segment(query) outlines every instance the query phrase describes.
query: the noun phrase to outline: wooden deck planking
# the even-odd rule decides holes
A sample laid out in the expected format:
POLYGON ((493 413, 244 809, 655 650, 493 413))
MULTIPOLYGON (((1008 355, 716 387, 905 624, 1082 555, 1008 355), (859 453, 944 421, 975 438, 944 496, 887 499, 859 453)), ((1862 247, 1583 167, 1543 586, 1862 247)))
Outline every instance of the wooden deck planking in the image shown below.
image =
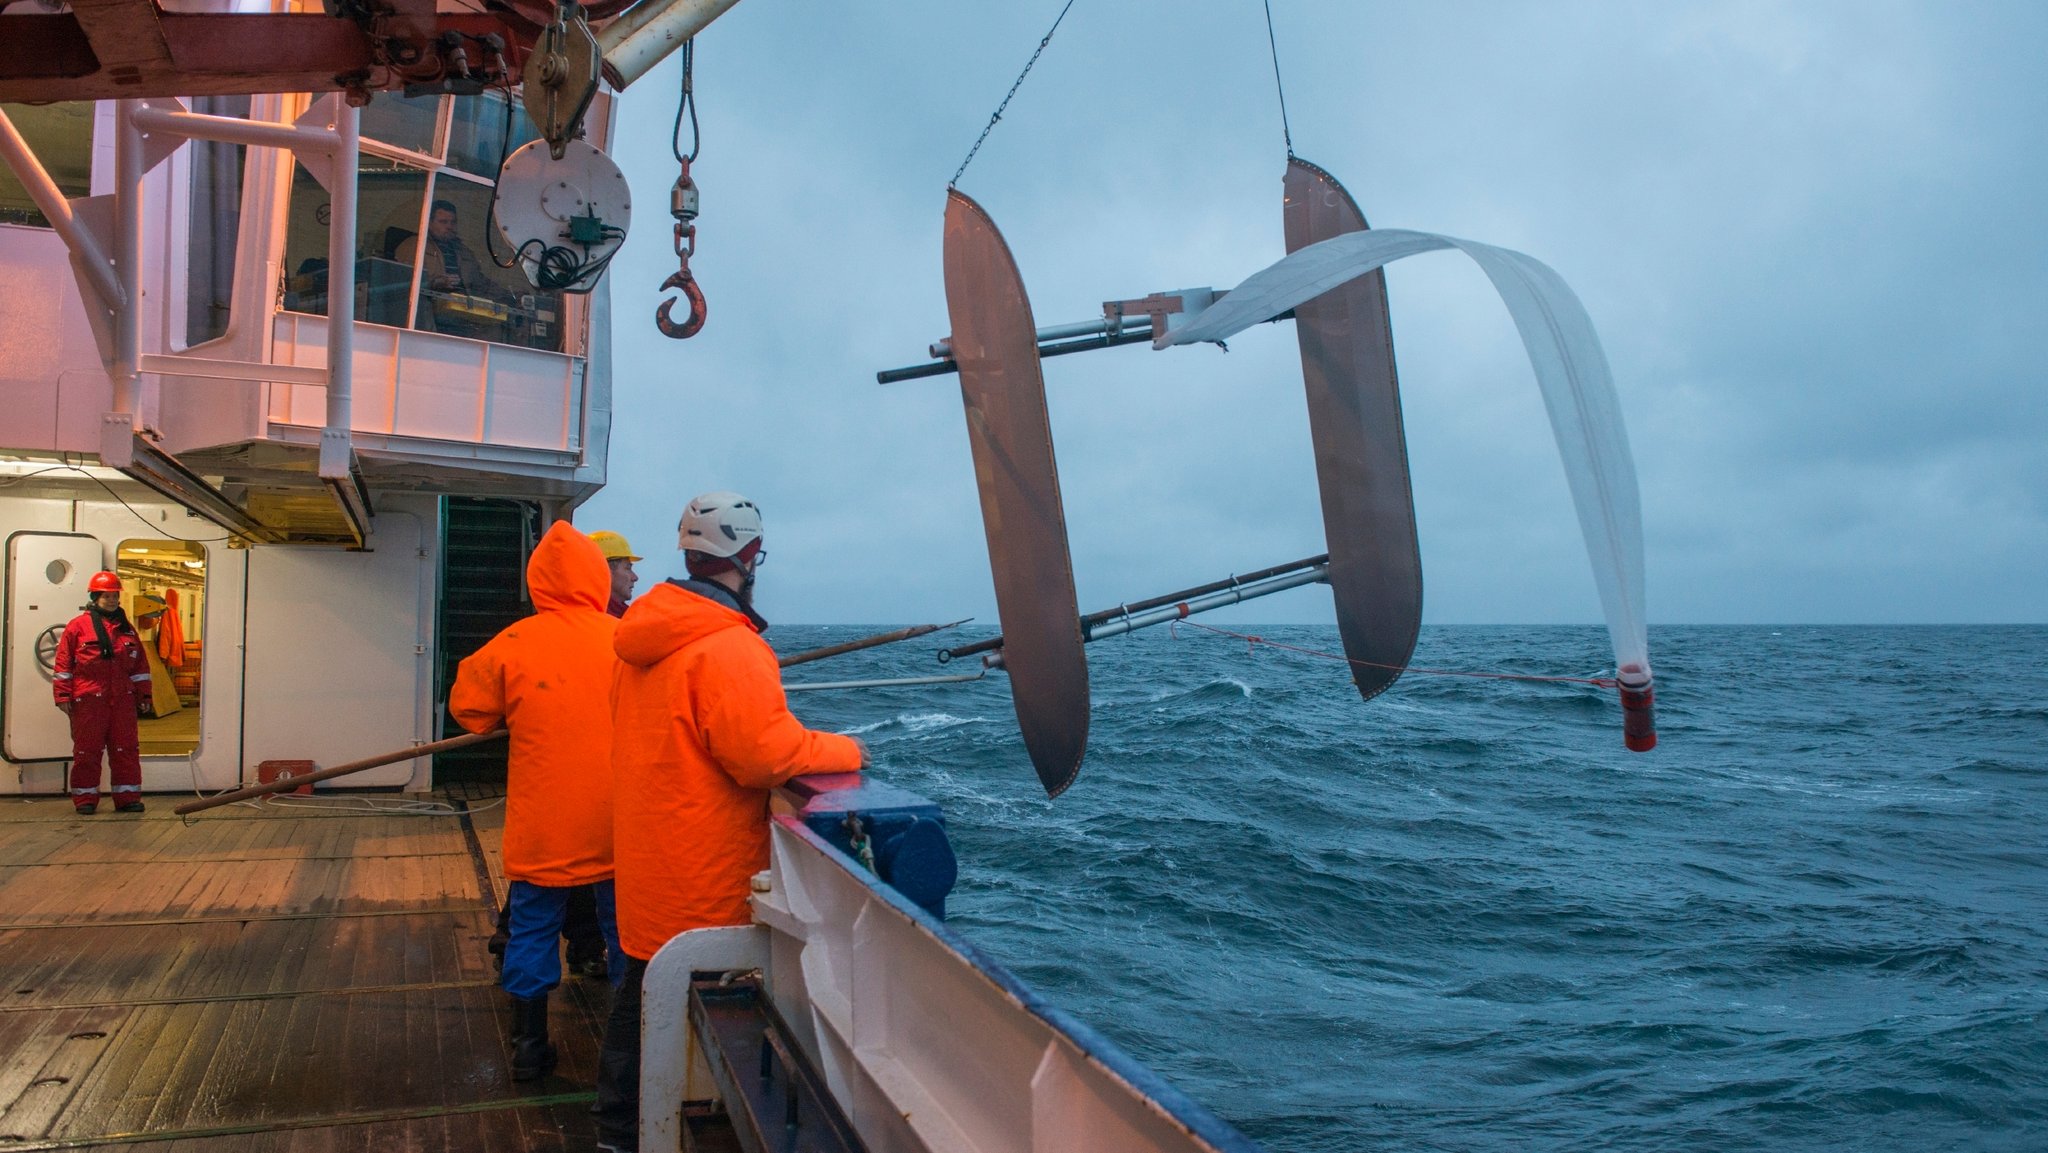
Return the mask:
POLYGON ((480 1150, 550 1149, 574 1153, 589 1153, 597 1148, 581 1101, 520 1106, 511 1104, 483 1111, 386 1120, 363 1120, 313 1128, 286 1129, 260 1134, 226 1134, 147 1141, 131 1146, 143 1153, 385 1153, 397 1149, 410 1153, 473 1153, 480 1150))
MULTIPOLYGON (((90 818, 71 817, 68 809, 52 810, 40 819, 0 819, 0 838, 8 842, 7 863, 11 866, 38 864, 123 864, 157 860, 169 861, 344 858, 360 856, 465 855, 468 847, 452 819, 385 816, 290 815, 283 811, 258 811, 240 819, 203 818, 188 824, 102 813, 90 818), (303 822, 316 819, 334 822, 319 831, 322 843, 308 846, 303 822), (373 827, 353 829, 350 822, 362 822, 373 827)), ((176 797, 156 801, 161 804, 174 804, 176 797)))
MULTIPOLYGON (((0 957, 27 959, 22 967, 5 966, 12 988, 0 990, 0 1015, 24 1009, 169 999, 199 999, 345 989, 329 975, 338 949, 354 949, 365 918, 309 919, 276 921, 220 921, 183 925, 129 925, 18 929, 0 933, 0 957), (238 954, 272 959, 267 972, 244 976, 228 967, 238 954)), ((427 982, 488 981, 494 976, 480 949, 492 926, 480 907, 457 912, 432 912, 378 919, 381 943, 357 978, 359 983, 380 986, 427 982)))
POLYGON ((483 945, 493 927, 495 894, 480 891, 480 862, 502 892, 498 809, 476 814, 474 845, 457 818, 335 814, 275 807, 235 810, 187 823, 154 812, 142 818, 77 818, 53 804, 0 814, 0 1141, 8 1148, 76 1147, 112 1137, 152 1149, 207 1150, 449 1149, 580 1150, 595 1147, 586 1107, 609 993, 602 985, 570 980, 552 1002, 551 1027, 563 1056, 555 1077, 515 1087, 508 1077, 507 1008, 483 945))
POLYGON ((473 865, 465 857, 417 856, 377 861, 325 859, 260 861, 245 869, 230 861, 151 863, 139 870, 144 874, 136 883, 111 888, 96 882, 112 865, 37 865, 0 868, 0 929, 77 923, 81 920, 155 922, 305 915, 357 915, 421 910, 454 911, 481 906, 473 865))

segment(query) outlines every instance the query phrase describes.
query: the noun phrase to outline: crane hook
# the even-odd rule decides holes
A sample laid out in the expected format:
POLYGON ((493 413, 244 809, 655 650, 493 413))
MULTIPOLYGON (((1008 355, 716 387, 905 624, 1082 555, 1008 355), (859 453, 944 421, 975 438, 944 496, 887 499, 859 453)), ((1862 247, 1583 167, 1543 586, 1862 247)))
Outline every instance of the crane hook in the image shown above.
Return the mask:
POLYGON ((657 309, 657 327, 665 336, 675 339, 686 339, 695 335, 702 329, 708 313, 704 296, 688 269, 684 267, 666 279, 661 286, 662 290, 681 289, 689 303, 689 314, 687 320, 679 324, 670 319, 672 308, 679 301, 674 298, 664 300, 657 309))
POLYGON ((663 282, 661 290, 680 289, 688 299, 690 307, 689 318, 679 325, 671 319, 671 312, 677 301, 673 298, 664 301, 657 309, 657 326, 664 335, 674 339, 686 339, 698 333, 705 323, 707 308, 704 296, 695 281, 690 269, 690 258, 694 254, 696 237, 694 221, 700 211, 698 191, 691 176, 689 158, 679 157, 681 172, 671 192, 671 212, 674 219, 674 248, 680 268, 663 282))

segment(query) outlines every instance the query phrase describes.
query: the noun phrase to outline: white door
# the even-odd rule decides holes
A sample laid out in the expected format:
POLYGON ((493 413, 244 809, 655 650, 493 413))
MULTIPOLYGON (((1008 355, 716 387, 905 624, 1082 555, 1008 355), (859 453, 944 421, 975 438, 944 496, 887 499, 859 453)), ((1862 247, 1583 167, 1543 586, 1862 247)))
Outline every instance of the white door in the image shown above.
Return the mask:
POLYGON ((24 531, 11 534, 6 541, 6 599, 4 683, 4 737, 0 737, 0 749, 10 761, 69 760, 72 748, 68 718, 53 704, 52 689, 56 643, 66 624, 80 612, 88 600, 87 583, 104 565, 104 548, 97 538, 81 534, 24 531))

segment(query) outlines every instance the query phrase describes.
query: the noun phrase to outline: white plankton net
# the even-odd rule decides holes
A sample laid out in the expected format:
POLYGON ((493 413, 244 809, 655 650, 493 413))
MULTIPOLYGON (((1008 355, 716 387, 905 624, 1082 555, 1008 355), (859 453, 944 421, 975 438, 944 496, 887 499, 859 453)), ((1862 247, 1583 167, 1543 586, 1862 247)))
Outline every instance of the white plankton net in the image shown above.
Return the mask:
POLYGON ((1588 314, 1568 285, 1547 265, 1523 253, 1449 236, 1399 229, 1356 231, 1306 246, 1252 276, 1204 310, 1155 341, 1156 348, 1224 340, 1247 328, 1273 319, 1335 287, 1410 255, 1455 247, 1473 259, 1491 280, 1517 327, 1542 394, 1574 501, 1611 639, 1618 675, 1625 685, 1647 687, 1650 680, 1644 600, 1645 585, 1639 492, 1627 437, 1608 362, 1588 314))

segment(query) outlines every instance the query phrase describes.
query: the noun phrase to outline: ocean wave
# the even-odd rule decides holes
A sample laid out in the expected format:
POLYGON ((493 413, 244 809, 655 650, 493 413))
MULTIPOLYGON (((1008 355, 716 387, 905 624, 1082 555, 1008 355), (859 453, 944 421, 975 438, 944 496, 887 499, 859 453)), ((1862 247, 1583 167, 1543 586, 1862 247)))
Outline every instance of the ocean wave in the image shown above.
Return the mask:
POLYGON ((1221 697, 1227 699, 1233 697, 1249 700, 1254 696, 1254 686, 1238 677, 1226 676, 1207 681, 1195 687, 1157 690, 1146 699, 1147 704, 1156 705, 1171 702, 1197 701, 1221 697))
POLYGON ((858 735, 899 730, 908 736, 967 725, 987 723, 987 718, 977 716, 963 717, 941 712, 904 714, 883 720, 839 730, 843 735, 858 735))

